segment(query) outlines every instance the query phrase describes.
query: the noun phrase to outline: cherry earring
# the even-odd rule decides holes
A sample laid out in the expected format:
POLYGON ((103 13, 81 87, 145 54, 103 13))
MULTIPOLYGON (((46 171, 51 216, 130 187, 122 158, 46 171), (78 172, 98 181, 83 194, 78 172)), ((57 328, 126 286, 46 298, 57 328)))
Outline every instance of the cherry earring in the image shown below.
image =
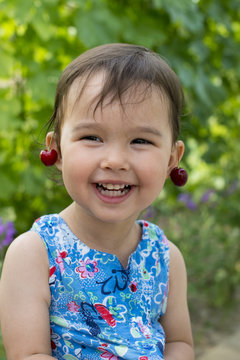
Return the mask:
POLYGON ((57 151, 53 149, 49 149, 51 148, 51 144, 53 139, 53 135, 52 137, 49 146, 48 150, 45 149, 40 152, 40 158, 42 162, 45 166, 51 166, 55 164, 57 160, 58 156, 57 151))
POLYGON ((170 177, 173 183, 177 186, 184 186, 186 184, 188 177, 187 171, 185 169, 176 167, 171 171, 170 176, 170 177))

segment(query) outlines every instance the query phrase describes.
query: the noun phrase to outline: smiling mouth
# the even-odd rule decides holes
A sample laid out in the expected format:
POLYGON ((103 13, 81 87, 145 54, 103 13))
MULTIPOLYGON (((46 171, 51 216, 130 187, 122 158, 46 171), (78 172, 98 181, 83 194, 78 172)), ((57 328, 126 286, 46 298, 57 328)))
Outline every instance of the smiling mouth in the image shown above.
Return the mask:
POLYGON ((97 183, 96 186, 96 188, 102 195, 112 197, 117 197, 126 195, 131 189, 131 185, 117 184, 107 184, 97 183))

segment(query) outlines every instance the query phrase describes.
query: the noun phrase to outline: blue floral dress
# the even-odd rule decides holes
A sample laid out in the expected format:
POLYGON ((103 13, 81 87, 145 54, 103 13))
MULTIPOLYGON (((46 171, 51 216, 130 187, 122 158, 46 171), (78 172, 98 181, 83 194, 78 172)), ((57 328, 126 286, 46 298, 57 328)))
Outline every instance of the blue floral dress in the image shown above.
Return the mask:
POLYGON ((165 343, 165 336, 164 331, 158 320, 164 313, 166 309, 168 289, 169 261, 169 249, 167 240, 162 231, 155 225, 145 221, 138 221, 142 228, 142 237, 136 250, 130 255, 126 270, 116 256, 89 248, 75 236, 62 218, 57 214, 42 217, 35 221, 31 230, 37 232, 43 240, 48 251, 49 263, 49 283, 51 294, 51 303, 49 311, 51 333, 52 355, 59 360, 95 360, 104 359, 117 360, 121 359, 136 360, 162 360, 165 343))

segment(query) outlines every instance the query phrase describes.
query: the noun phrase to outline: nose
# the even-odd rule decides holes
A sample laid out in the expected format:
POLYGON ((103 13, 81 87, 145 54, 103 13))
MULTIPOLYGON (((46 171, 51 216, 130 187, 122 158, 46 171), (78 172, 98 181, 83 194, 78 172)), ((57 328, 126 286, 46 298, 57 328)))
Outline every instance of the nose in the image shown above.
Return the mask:
POLYGON ((101 169, 107 170, 111 170, 115 171, 124 170, 126 171, 130 169, 129 160, 126 151, 122 150, 123 149, 115 148, 116 149, 111 148, 106 152, 105 153, 102 160, 101 161, 101 166, 100 164, 101 169))

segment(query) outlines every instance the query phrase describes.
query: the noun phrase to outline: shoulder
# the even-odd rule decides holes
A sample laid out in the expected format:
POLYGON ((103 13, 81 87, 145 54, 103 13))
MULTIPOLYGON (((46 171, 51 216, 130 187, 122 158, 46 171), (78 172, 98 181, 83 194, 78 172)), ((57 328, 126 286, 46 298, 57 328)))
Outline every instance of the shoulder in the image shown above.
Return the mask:
POLYGON ((181 270, 181 273, 185 273, 186 271, 184 259, 182 254, 178 247, 173 243, 169 240, 168 240, 170 256, 170 269, 172 273, 175 273, 181 270))
POLYGON ((8 249, 7 254, 6 252, 5 262, 9 262, 11 260, 21 261, 19 260, 22 259, 29 260, 34 259, 35 262, 38 259, 40 259, 42 263, 41 257, 42 259, 46 258, 47 254, 43 241, 37 233, 33 231, 29 231, 22 234, 15 239, 11 244, 8 249))
POLYGON ((168 239, 169 247, 170 258, 169 271, 169 297, 173 300, 179 297, 180 299, 180 294, 182 294, 182 299, 184 299, 187 291, 187 275, 185 263, 183 256, 181 252, 177 246, 170 241, 168 239))
MULTIPOLYGON (((49 265, 47 251, 43 242, 37 233, 30 231, 25 233, 24 233, 15 239, 9 247, 5 257, 3 267, 1 279, 1 293, 6 288, 20 287, 20 284, 27 284, 28 288, 35 288, 34 284, 45 283, 48 285, 49 265)), ((46 285, 43 290, 45 296, 48 298, 48 290, 46 285)))

